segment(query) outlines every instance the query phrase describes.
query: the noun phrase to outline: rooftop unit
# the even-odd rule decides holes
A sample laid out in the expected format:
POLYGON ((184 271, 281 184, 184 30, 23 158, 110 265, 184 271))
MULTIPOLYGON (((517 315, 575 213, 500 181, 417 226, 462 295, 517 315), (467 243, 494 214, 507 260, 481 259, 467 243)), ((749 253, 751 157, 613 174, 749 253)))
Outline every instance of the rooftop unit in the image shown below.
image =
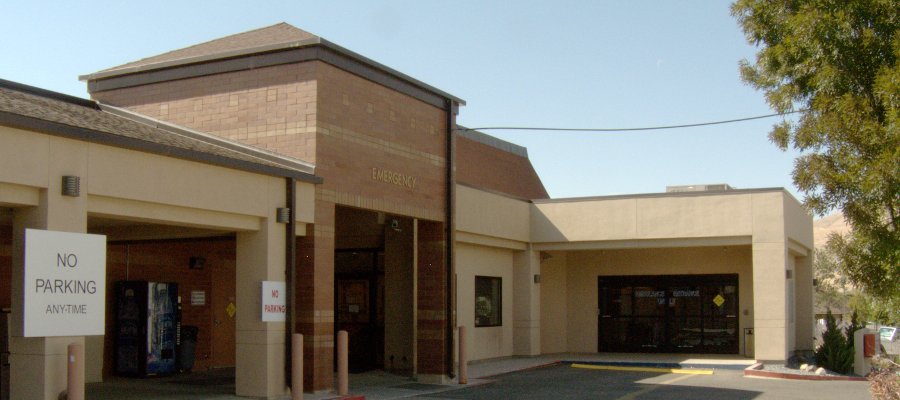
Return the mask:
POLYGON ((716 191, 727 191, 734 190, 734 188, 727 184, 700 184, 696 185, 686 185, 666 186, 666 193, 691 192, 716 191))

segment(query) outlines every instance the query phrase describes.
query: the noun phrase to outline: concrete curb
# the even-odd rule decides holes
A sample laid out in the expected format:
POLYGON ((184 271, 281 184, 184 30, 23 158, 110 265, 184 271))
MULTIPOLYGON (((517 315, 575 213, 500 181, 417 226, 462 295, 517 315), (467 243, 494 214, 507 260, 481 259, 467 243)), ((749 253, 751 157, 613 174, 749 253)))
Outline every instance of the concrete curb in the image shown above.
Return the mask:
POLYGON ((756 363, 744 369, 744 376, 782 379, 797 380, 820 381, 866 381, 867 379, 863 377, 841 376, 813 375, 805 375, 766 371, 763 370, 764 366, 762 363, 756 363))

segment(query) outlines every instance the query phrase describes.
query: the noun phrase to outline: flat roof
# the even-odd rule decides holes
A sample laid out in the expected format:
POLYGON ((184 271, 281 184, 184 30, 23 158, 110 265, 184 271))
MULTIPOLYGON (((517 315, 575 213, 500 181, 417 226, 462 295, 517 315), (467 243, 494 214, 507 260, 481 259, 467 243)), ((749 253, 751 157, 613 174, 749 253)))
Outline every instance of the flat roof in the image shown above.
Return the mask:
POLYGON ((650 193, 614 195, 579 197, 548 199, 538 199, 530 200, 535 204, 543 204, 608 200, 644 198, 688 197, 714 196, 721 195, 734 195, 758 193, 781 192, 785 193, 794 198, 784 187, 772 187, 770 188, 758 188, 740 189, 718 190, 683 192, 672 192, 650 193))

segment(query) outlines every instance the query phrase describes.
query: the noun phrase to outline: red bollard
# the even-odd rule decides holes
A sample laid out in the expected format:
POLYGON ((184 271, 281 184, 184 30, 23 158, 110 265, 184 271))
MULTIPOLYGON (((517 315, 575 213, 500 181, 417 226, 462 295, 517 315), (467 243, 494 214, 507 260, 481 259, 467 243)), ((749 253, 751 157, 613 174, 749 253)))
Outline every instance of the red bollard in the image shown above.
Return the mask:
POLYGON ((466 330, 465 326, 459 326, 459 336, 458 340, 459 344, 458 357, 459 366, 458 381, 459 384, 467 384, 467 371, 466 330))
POLYGON ((303 400, 303 335, 296 333, 292 335, 292 342, 291 393, 292 400, 303 400))
POLYGON ((85 389, 84 382, 85 378, 84 367, 84 348, 83 344, 76 343, 68 344, 67 361, 67 400, 85 400, 85 389))
POLYGON ((338 371, 337 394, 341 396, 345 396, 349 394, 348 361, 348 335, 347 331, 340 330, 337 335, 338 343, 338 358, 337 363, 338 371))

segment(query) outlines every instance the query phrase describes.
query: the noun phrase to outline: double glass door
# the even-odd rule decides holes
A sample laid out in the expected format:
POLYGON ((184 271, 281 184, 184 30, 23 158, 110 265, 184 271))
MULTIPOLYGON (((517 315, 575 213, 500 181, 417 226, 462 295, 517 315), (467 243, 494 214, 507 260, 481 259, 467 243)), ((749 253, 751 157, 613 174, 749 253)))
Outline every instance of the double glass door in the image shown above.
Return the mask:
POLYGON ((678 275, 674 276, 626 276, 600 277, 598 281, 599 301, 599 352, 637 352, 738 353, 738 310, 737 275, 678 275))

